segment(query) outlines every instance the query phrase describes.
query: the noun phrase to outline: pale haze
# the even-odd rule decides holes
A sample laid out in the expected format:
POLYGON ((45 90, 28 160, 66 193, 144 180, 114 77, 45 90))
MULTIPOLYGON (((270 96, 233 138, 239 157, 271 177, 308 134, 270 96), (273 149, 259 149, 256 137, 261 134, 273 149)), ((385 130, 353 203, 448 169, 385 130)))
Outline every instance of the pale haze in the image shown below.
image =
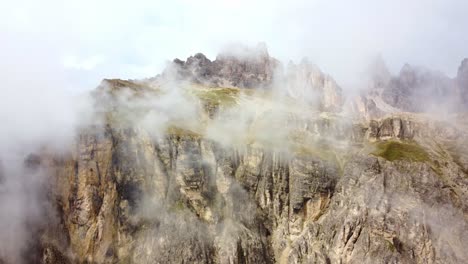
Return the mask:
POLYGON ((178 257, 186 263, 264 263, 274 259, 280 263, 303 263, 323 253, 323 263, 345 263, 358 263, 366 257, 387 257, 385 261, 430 259, 466 260, 466 212, 468 157, 466 116, 452 114, 452 109, 468 109, 468 59, 457 76, 458 65, 468 56, 468 0, 363 0, 359 1, 291 0, 196 0, 142 1, 102 0, 0 0, 0 263, 33 263, 55 255, 70 259, 71 263, 114 263, 132 258, 133 263, 177 263, 178 257), (222 50, 238 56, 224 56, 212 64, 200 55, 186 63, 178 61, 200 52, 213 61, 222 50), (401 149, 400 159, 394 163, 389 150, 401 149), (398 72, 406 63, 431 69, 407 66, 402 77, 398 72), (141 79, 155 77, 144 82, 102 79, 141 79), (433 123, 422 123, 427 116, 416 112, 430 113, 433 123), (380 78, 367 82, 372 69, 380 78), (201 257, 210 261, 191 261, 201 257), (264 43, 271 57, 264 52, 264 43))
POLYGON ((212 60, 224 46, 233 42, 251 45, 261 42, 266 43, 272 56, 286 62, 290 60, 297 61, 306 56, 324 71, 332 75, 342 86, 358 84, 359 75, 370 59, 378 55, 384 58, 392 72, 397 72, 404 63, 427 66, 453 77, 462 58, 468 56, 468 19, 465 12, 468 8, 468 2, 462 0, 364 1, 248 1, 244 0, 202 1, 177 0, 173 1, 48 1, 19 0, 1 2, 0 8, 3 12, 0 20, 1 52, 11 56, 10 52, 14 46, 18 57, 28 57, 27 64, 17 68, 18 61, 13 58, 2 59, 0 63, 6 67, 14 67, 18 74, 26 74, 30 69, 41 72, 42 76, 48 75, 63 79, 63 86, 72 89, 92 89, 104 78, 140 78, 154 76, 164 68, 166 62, 176 57, 183 59, 197 52, 203 52, 212 60))

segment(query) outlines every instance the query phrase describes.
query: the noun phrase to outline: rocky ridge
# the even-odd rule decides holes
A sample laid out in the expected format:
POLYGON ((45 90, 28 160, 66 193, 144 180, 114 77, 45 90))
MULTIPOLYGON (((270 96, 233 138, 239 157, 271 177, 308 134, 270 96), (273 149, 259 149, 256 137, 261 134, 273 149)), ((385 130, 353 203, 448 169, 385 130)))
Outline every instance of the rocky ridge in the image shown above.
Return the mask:
POLYGON ((464 249, 468 242, 468 161, 466 123, 462 115, 453 117, 451 122, 434 120, 424 114, 379 112, 379 118, 364 119, 340 114, 342 99, 337 85, 333 80, 308 63, 292 66, 287 76, 287 98, 278 98, 268 90, 254 91, 257 85, 266 88, 275 83, 269 67, 274 64, 270 58, 250 65, 242 58, 219 57, 213 62, 199 54, 184 61, 174 61, 178 78, 182 76, 189 81, 175 96, 161 85, 172 69, 150 81, 105 80, 94 94, 102 123, 84 128, 67 157, 45 152, 30 159, 31 169, 46 168, 51 174, 49 201, 58 212, 37 236, 31 263, 350 263, 463 263, 468 257, 464 249), (310 100, 301 100, 309 89, 313 90, 310 100), (164 103, 154 106, 153 102, 175 101, 164 109, 164 103))
POLYGON ((316 66, 305 60, 298 64, 290 63, 284 68, 277 59, 270 56, 264 44, 252 49, 242 47, 237 50, 219 54, 214 61, 210 61, 204 54, 198 53, 184 60, 176 59, 168 66, 164 72, 152 80, 165 80, 169 79, 182 80, 210 87, 229 87, 255 89, 276 90, 281 89, 282 92, 295 99, 308 102, 312 105, 317 105, 322 111, 340 111, 344 101, 341 89, 332 77, 324 73, 316 66))
POLYGON ((466 111, 468 104, 468 97, 466 96, 468 89, 468 72, 467 68, 468 60, 464 59, 461 63, 458 69, 457 74, 454 78, 450 78, 440 72, 430 70, 423 67, 417 67, 405 64, 397 76, 391 76, 383 61, 378 61, 373 66, 370 86, 359 100, 369 114, 375 117, 381 116, 385 113, 402 111, 409 112, 428 112, 439 113, 444 112, 453 113, 466 111))
POLYGON ((266 46, 262 45, 258 45, 255 49, 241 47, 235 51, 224 52, 217 56, 214 61, 209 60, 204 54, 198 53, 184 61, 176 58, 162 74, 165 78, 175 78, 187 80, 190 82, 201 84, 206 86, 221 87, 257 88, 267 87, 271 86, 274 80, 274 76, 275 72, 280 65, 279 61, 269 56, 266 46))

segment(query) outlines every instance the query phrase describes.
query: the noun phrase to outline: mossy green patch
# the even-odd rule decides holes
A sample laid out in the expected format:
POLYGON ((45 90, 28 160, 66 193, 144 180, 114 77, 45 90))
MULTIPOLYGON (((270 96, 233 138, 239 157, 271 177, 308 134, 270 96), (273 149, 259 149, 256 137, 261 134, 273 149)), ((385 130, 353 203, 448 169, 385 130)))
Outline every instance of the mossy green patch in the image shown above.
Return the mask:
POLYGON ((387 247, 391 252, 395 252, 396 249, 393 243, 387 240, 385 240, 387 245, 387 247))
POLYGON ((382 157, 390 161, 401 160, 406 160, 418 162, 424 162, 429 161, 429 156, 425 149, 416 143, 414 142, 406 142, 388 141, 383 142, 379 142, 375 144, 376 150, 370 154, 382 157))
POLYGON ((104 81, 111 85, 112 89, 128 88, 135 91, 141 91, 148 90, 149 88, 149 86, 142 83, 143 82, 129 80, 115 79, 104 79, 104 81))
POLYGON ((180 200, 176 200, 178 201, 175 201, 169 209, 170 211, 174 212, 178 212, 183 211, 186 207, 184 201, 180 200))
POLYGON ((200 89, 196 88, 192 90, 196 96, 204 102, 208 104, 217 106, 221 105, 226 106, 231 106, 236 104, 237 100, 240 90, 233 88, 206 88, 200 89))
POLYGON ((201 135, 199 133, 186 129, 175 126, 169 126, 166 131, 168 135, 172 135, 180 137, 184 137, 194 139, 200 139, 201 137, 201 135))
POLYGON ((296 156, 301 157, 313 157, 322 160, 330 162, 336 166, 340 175, 343 175, 344 171, 344 167, 346 163, 349 158, 349 154, 343 149, 337 147, 334 142, 329 142, 321 138, 314 138, 306 132, 302 131, 293 131, 288 138, 291 149, 296 156))
POLYGON ((302 156, 305 157, 309 156, 316 157, 323 160, 336 162, 336 156, 334 152, 328 148, 322 147, 322 148, 314 146, 312 146, 296 145, 295 152, 298 156, 302 156))
POLYGON ((129 124, 133 124, 135 120, 135 117, 139 117, 143 116, 148 113, 148 109, 142 108, 144 107, 139 108, 135 107, 136 108, 132 108, 125 106, 117 106, 119 107, 114 107, 107 111, 104 116, 107 124, 111 124, 117 126, 123 125, 124 126, 128 126, 129 124))

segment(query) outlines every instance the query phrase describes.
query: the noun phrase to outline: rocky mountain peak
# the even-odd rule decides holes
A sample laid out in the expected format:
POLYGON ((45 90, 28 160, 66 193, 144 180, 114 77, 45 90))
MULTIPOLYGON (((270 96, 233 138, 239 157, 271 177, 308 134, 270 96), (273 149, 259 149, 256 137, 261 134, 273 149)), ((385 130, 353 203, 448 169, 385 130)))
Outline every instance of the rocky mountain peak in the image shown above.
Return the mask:
POLYGON ((204 66, 209 64, 212 62, 202 53, 198 53, 193 56, 191 56, 187 59, 186 64, 188 66, 204 66))
POLYGON ((269 55, 265 45, 260 45, 256 48, 238 47, 221 52, 213 62, 202 53, 198 53, 184 61, 177 59, 169 66, 170 70, 166 69, 166 75, 175 71, 177 77, 196 83, 208 86, 217 87, 261 88, 271 86, 275 70, 279 65, 279 61, 269 55))
POLYGON ((372 63, 369 72, 369 81, 367 89, 363 90, 361 97, 357 98, 355 103, 358 110, 366 116, 374 117, 380 117, 388 113, 401 112, 399 111, 412 112, 453 113, 468 110, 468 60, 466 57, 461 63, 458 69, 457 75, 453 78, 448 77, 444 73, 423 67, 411 65, 407 63, 403 65, 398 74, 392 76, 386 67, 383 61, 378 59, 372 63))
POLYGON ((389 70, 382 57, 378 56, 371 63, 368 69, 371 85, 374 88, 378 88, 383 87, 388 84, 389 81, 391 77, 391 74, 389 70))
POLYGON ((382 97, 383 101, 391 106, 405 111, 416 112, 421 112, 439 107, 443 105, 449 106, 455 99, 455 89, 453 80, 446 76, 440 72, 427 69, 423 67, 417 67, 405 64, 402 68, 398 76, 392 77, 387 85, 383 88, 382 97))
MULTIPOLYGON (((453 86, 453 80, 431 71, 405 65, 398 76, 385 76, 385 69, 377 69, 386 80, 377 87, 391 104, 383 102, 380 93, 364 96, 362 102, 372 119, 366 121, 355 119, 345 113, 334 113, 342 104, 341 89, 333 78, 305 59, 298 64, 290 63, 283 72, 280 63, 261 48, 257 51, 222 53, 213 62, 200 52, 183 61, 176 58, 164 74, 201 85, 182 85, 181 94, 161 89, 156 80, 104 80, 96 92, 96 117, 103 122, 80 128, 67 154, 47 150, 24 157, 27 171, 50 171, 50 182, 44 190, 47 195, 47 208, 56 208, 32 236, 31 245, 21 250, 30 260, 23 263, 65 264, 80 263, 217 263, 260 263, 464 263, 468 234, 468 153, 465 146, 468 140, 466 116, 461 116, 454 121, 436 120, 412 113, 401 113, 404 107, 423 105, 432 101, 417 93, 436 91, 447 78, 453 86), (287 93, 272 97, 270 92, 251 92, 253 88, 278 88, 287 93), (303 101, 319 104, 322 109, 315 109, 303 101), (387 108, 399 105, 393 113, 388 115, 387 108)), ((0 184, 5 181, 5 161, 0 160, 0 184)), ((466 76, 466 62, 462 62, 457 81, 466 76)), ((0 263, 20 263, 4 258, 0 248, 0 263)))
POLYGON ((164 72, 161 76, 185 80, 192 83, 210 87, 261 89, 282 89, 288 95, 301 101, 315 105, 321 110, 338 111, 343 104, 343 100, 341 88, 331 76, 322 72, 317 66, 304 59, 298 65, 290 62, 285 70, 280 61, 270 56, 265 44, 260 44, 252 48, 241 46, 230 47, 221 52, 213 62, 200 52, 183 60, 175 59, 164 72))
POLYGON ((410 65, 408 63, 404 64, 404 65, 400 71, 398 80, 395 79, 394 81, 398 81, 404 85, 410 86, 415 85, 417 81, 417 76, 416 78, 417 72, 418 70, 414 68, 410 65))
POLYGON ((464 58, 466 59, 463 59, 458 69, 456 80, 457 78, 457 83, 460 89, 463 90, 468 93, 468 58, 464 58))
POLYGON ((333 78, 327 74, 323 73, 317 66, 311 63, 307 59, 303 59, 299 64, 289 63, 286 70, 284 86, 287 88, 288 95, 298 100, 304 101, 316 105, 320 105, 321 110, 334 111, 340 110, 343 102, 342 90, 333 78))
POLYGON ((463 59, 458 69, 456 79, 456 84, 460 99, 462 102, 462 106, 464 109, 468 109, 468 58, 464 58, 466 59, 463 59))
POLYGON ((257 61, 269 60, 271 58, 269 54, 268 49, 265 43, 259 43, 254 47, 250 47, 242 45, 229 45, 217 55, 216 60, 221 60, 239 59, 252 62, 257 61))
POLYGON ((465 72, 465 74, 468 70, 468 58, 464 58, 461 63, 458 69, 458 74, 465 72))

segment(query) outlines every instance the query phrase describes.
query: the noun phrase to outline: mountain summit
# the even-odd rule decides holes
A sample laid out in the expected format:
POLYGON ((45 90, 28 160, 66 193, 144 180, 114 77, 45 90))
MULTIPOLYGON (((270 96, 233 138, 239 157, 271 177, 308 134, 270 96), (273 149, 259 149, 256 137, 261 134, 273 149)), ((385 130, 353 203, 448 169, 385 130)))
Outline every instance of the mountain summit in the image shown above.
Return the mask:
POLYGON ((17 258, 4 258, 0 263, 12 263, 18 259, 33 263, 289 263, 462 263, 467 260, 468 230, 468 124, 465 114, 457 113, 444 120, 419 112, 428 104, 443 101, 466 97, 467 59, 462 62, 456 81, 428 70, 404 66, 398 76, 391 76, 380 63, 371 86, 352 104, 347 104, 340 86, 329 76, 307 61, 285 66, 268 54, 266 48, 260 46, 254 49, 241 49, 219 54, 213 62, 200 53, 183 60, 176 59, 157 77, 144 80, 104 80, 92 94, 95 109, 93 122, 81 127, 68 153, 58 153, 46 147, 28 156, 24 161, 29 171, 47 171, 50 176, 45 187, 47 193, 38 210, 53 211, 34 231, 30 240, 17 258))

